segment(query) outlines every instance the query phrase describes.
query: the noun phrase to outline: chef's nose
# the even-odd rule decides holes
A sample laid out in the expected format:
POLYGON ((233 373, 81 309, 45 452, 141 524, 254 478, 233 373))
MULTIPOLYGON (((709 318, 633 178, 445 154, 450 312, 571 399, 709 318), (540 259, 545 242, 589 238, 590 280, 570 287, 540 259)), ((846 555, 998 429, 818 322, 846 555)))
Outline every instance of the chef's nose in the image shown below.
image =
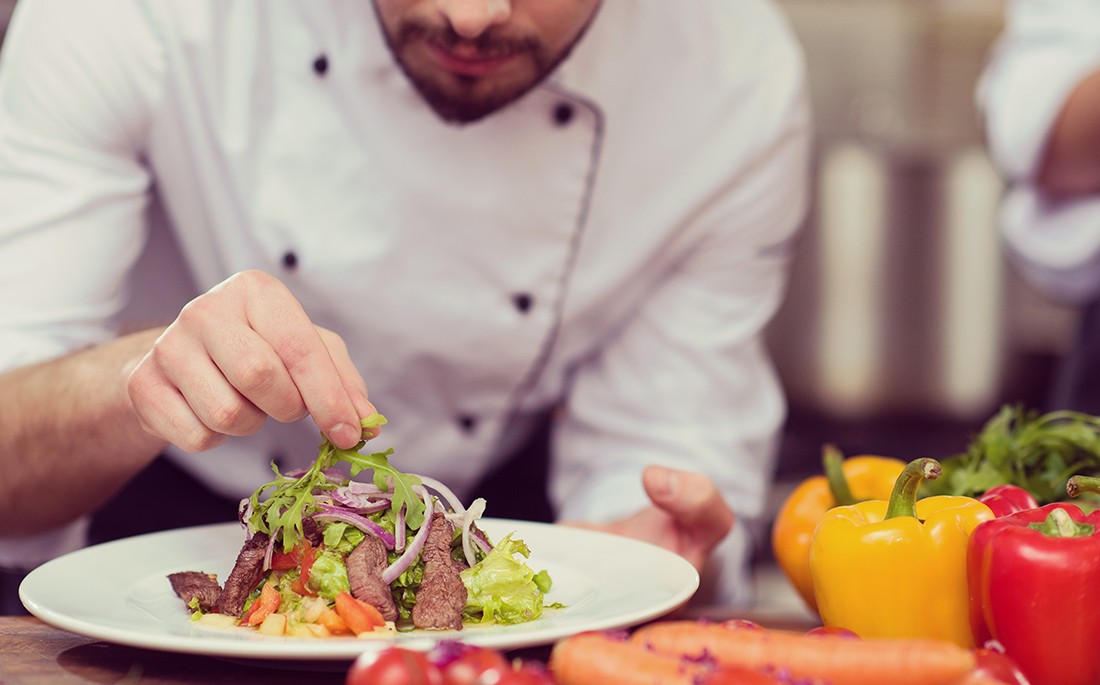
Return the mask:
POLYGON ((476 38, 489 28, 494 25, 506 22, 512 15, 512 0, 437 0, 441 12, 445 15, 455 32, 462 37, 468 39, 476 38))

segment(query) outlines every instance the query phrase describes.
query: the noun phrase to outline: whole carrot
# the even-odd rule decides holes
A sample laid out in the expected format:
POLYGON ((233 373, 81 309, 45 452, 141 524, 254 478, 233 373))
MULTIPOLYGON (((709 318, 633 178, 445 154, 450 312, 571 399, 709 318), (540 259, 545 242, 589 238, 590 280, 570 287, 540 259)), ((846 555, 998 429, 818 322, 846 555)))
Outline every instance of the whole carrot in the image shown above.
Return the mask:
POLYGON ((551 652, 548 664, 557 685, 591 685, 596 682, 605 685, 695 685, 700 677, 713 670, 713 663, 698 663, 670 655, 658 653, 639 644, 603 633, 589 632, 569 637, 556 643, 551 652))
POLYGON ((738 628, 715 623, 691 621, 668 621, 651 624, 636 630, 630 639, 663 654, 695 658, 711 657, 720 664, 739 665, 761 670, 783 671, 796 678, 819 679, 837 685, 955 685, 975 668, 975 658, 968 650, 946 641, 919 639, 858 639, 829 635, 811 636, 788 631, 738 628))

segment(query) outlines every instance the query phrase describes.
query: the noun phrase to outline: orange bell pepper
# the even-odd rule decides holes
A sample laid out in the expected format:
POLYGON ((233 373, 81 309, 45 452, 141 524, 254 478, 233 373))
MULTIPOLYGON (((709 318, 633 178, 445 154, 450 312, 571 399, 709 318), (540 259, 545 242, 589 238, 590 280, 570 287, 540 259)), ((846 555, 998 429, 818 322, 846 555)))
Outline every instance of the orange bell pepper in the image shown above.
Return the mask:
POLYGON ((772 531, 772 547, 777 563, 808 607, 816 613, 817 609, 809 567, 810 542, 815 528, 827 511, 836 506, 854 504, 859 501, 889 498, 898 477, 907 464, 902 460, 883 456, 863 455, 846 458, 833 444, 823 447, 823 475, 813 476, 800 483, 785 500, 776 518, 772 531))

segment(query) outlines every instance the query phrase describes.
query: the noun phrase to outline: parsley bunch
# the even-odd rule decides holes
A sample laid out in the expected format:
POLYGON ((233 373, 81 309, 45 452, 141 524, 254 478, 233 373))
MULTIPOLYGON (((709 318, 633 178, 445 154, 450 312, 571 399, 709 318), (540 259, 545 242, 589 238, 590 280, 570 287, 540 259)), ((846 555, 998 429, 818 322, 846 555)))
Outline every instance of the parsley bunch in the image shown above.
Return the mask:
POLYGON ((1066 499, 1065 485, 1069 477, 1077 473, 1100 474, 1100 417, 1072 411, 1056 411, 1044 414, 1017 406, 1005 406, 987 422, 969 444, 966 452, 940 460, 943 471, 941 478, 924 484, 925 494, 946 494, 978 496, 996 485, 1010 483, 1027 489, 1041 505, 1066 499))
MULTIPOLYGON (((349 463, 352 478, 365 469, 373 469, 373 482, 381 489, 393 492, 391 509, 396 513, 405 506, 405 524, 414 530, 419 529, 425 519, 425 506, 413 489, 422 482, 417 476, 400 472, 389 464, 388 457, 394 449, 365 455, 359 453, 366 441, 360 441, 353 449, 338 449, 326 438, 320 446, 318 458, 302 476, 295 478, 284 476, 273 462, 274 479, 257 489, 250 498, 252 512, 248 523, 254 532, 262 532, 274 538, 281 536, 283 552, 290 552, 304 535, 302 520, 316 510, 315 493, 334 489, 338 485, 329 480, 326 471, 339 462, 349 463)), ((361 419, 363 431, 384 425, 388 421, 380 414, 376 413, 361 419)))

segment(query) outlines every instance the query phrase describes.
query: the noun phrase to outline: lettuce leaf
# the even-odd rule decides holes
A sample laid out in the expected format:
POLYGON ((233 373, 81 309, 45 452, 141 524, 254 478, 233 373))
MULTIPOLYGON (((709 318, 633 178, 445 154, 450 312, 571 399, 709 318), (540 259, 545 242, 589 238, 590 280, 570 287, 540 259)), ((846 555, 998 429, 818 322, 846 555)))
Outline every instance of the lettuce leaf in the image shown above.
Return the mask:
MULTIPOLYGON (((462 571, 460 576, 468 591, 467 605, 464 614, 464 619, 486 623, 515 624, 533 620, 542 615, 544 595, 535 579, 537 574, 525 562, 531 551, 522 540, 513 540, 510 534, 498 542, 482 561, 462 571)), ((548 575, 538 579, 548 587, 548 575)))

